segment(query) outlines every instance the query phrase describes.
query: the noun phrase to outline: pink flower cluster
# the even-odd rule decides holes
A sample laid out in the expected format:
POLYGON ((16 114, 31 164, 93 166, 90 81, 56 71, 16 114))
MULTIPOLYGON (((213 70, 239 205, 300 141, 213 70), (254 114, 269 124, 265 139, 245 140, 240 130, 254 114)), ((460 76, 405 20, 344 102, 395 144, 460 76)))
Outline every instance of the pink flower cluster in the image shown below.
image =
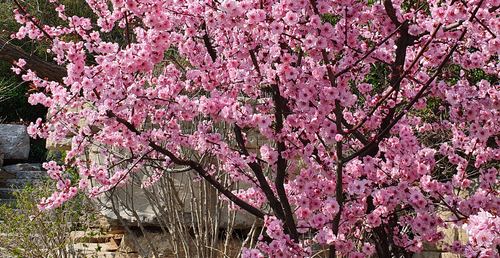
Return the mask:
POLYGON ((499 237, 497 212, 500 208, 497 164, 500 159, 500 85, 497 80, 500 75, 500 27, 498 1, 426 1, 407 6, 400 0, 379 2, 315 0, 227 0, 221 1, 87 0, 97 18, 96 23, 88 17, 69 16, 64 5, 56 4, 56 10, 67 25, 56 27, 44 26, 32 16, 15 11, 15 19, 23 25, 13 38, 49 39, 54 60, 68 71, 62 83, 41 79, 20 59, 12 70, 41 90, 29 96, 29 103, 49 106, 50 118, 29 125, 30 136, 62 141, 67 134, 74 135, 66 166, 49 163, 44 165, 52 179, 57 180, 58 192, 40 203, 41 210, 57 207, 80 189, 95 197, 112 188, 126 184, 130 175, 154 163, 156 169, 141 186, 152 187, 176 165, 197 171, 199 180, 207 179, 235 209, 243 209, 265 220, 265 235, 273 240, 243 250, 242 257, 303 257, 313 255, 312 246, 320 244, 348 257, 369 257, 391 244, 390 250, 422 251, 424 242, 437 243, 445 238, 437 227, 463 225, 470 237, 469 242, 452 244, 449 250, 471 257, 495 257, 499 237), (81 179, 76 185, 65 179, 65 168, 78 166, 81 179), (88 148, 98 148, 104 161, 79 159, 88 148), (445 222, 435 214, 442 210, 452 212, 451 222, 445 222), (234 190, 227 187, 239 181, 249 187, 234 190), (122 41, 113 42, 116 31, 126 31, 122 41), (466 191, 472 193, 466 197, 459 194, 466 191), (479 177, 477 184, 472 178, 475 174, 479 177))
POLYGON ((452 246, 452 250, 467 257, 497 257, 499 256, 496 249, 500 244, 500 219, 498 216, 486 211, 481 211, 476 214, 470 216, 467 223, 462 226, 466 231, 469 236, 469 241, 467 246, 463 247, 459 247, 457 243, 452 246), (458 246, 454 249, 455 245, 458 246))

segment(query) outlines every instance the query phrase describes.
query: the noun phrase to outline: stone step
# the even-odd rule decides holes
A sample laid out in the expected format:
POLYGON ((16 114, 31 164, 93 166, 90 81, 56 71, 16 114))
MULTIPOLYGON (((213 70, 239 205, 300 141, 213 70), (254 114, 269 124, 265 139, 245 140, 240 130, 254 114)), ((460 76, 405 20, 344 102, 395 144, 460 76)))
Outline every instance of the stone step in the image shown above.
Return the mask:
POLYGON ((47 178, 49 177, 46 171, 20 171, 16 173, 16 179, 38 179, 47 178))
POLYGON ((22 171, 40 171, 44 170, 41 163, 20 163, 18 164, 10 165, 2 167, 8 172, 11 173, 16 173, 22 171))
POLYGON ((12 187, 16 189, 21 189, 28 185, 28 184, 34 187, 40 186, 44 184, 44 181, 42 180, 24 179, 8 179, 6 183, 6 184, 8 187, 12 187))
POLYGON ((7 199, 11 199, 13 198, 12 194, 15 190, 16 189, 8 188, 0 188, 0 199, 2 200, 7 199))
POLYGON ((17 199, 0 199, 0 206, 2 206, 4 204, 12 203, 17 201, 17 199))

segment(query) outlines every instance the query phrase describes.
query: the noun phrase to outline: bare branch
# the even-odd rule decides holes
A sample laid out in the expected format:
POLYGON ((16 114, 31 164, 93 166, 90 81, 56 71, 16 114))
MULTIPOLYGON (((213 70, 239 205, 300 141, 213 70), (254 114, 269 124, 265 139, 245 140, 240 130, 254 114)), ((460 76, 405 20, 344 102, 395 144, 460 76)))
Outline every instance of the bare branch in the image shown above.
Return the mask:
MULTIPOLYGON (((172 153, 166 149, 158 145, 153 142, 150 142, 149 145, 152 149, 170 158, 173 163, 179 165, 185 165, 189 166, 194 170, 221 193, 226 196, 229 200, 233 202, 241 208, 258 217, 263 219, 266 214, 242 200, 236 196, 230 191, 224 187, 221 183, 216 180, 198 163, 192 160, 182 160, 178 158, 172 153)), ((124 125, 128 129, 132 132, 139 135, 140 133, 133 125, 124 119, 117 117, 113 112, 108 110, 106 114, 109 118, 114 118, 118 122, 124 125)))

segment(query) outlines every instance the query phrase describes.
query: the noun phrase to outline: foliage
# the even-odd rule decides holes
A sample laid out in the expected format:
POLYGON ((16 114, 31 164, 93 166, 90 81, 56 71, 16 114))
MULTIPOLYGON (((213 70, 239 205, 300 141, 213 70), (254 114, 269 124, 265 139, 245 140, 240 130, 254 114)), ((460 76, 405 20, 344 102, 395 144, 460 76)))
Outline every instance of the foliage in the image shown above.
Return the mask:
POLYGON ((22 189, 14 192, 12 197, 16 199, 15 201, 3 204, 0 208, 0 231, 3 235, 0 239, 0 246, 4 247, 8 255, 21 258, 40 257, 47 257, 58 258, 73 257, 67 246, 72 243, 68 241, 67 237, 70 232, 76 230, 82 230, 86 222, 85 219, 90 211, 90 207, 84 200, 84 196, 80 195, 71 201, 66 203, 60 207, 49 212, 40 213, 37 208, 37 204, 40 199, 47 196, 54 190, 53 181, 46 181, 43 185, 31 186, 26 186, 22 189))
MULTIPOLYGON (((0 103, 9 99, 10 98, 9 93, 11 91, 15 88, 14 85, 15 87, 14 83, 9 82, 4 79, 0 79, 0 103)), ((0 117, 1 120, 5 119, 0 117)))
MULTIPOLYGON (((0 112, 3 118, 8 122, 18 122, 22 121, 33 122, 40 117, 44 117, 47 112, 47 108, 42 105, 33 106, 28 103, 28 98, 27 93, 29 88, 24 82, 24 84, 13 87, 7 92, 4 93, 7 98, 7 100, 0 103, 0 112)), ((17 83, 13 80, 9 82, 12 84, 17 83)))
POLYGON ((497 190, 500 150, 497 137, 500 130, 500 87, 498 83, 500 46, 497 1, 388 1, 261 1, 93 1, 89 3, 95 15, 68 17, 60 4, 56 10, 67 26, 40 28, 39 23, 21 9, 17 11, 16 20, 23 24, 15 37, 50 40, 52 53, 69 74, 63 85, 42 80, 32 71, 25 71, 21 61, 15 71, 39 90, 30 96, 29 103, 50 106, 51 118, 47 121, 39 120, 28 128, 30 135, 59 141, 69 132, 75 134, 71 151, 67 153, 67 163, 78 168, 83 178, 76 184, 64 177, 66 167, 50 161, 46 166, 51 177, 58 180, 58 192, 40 202, 40 210, 55 209, 82 190, 95 197, 124 185, 143 168, 151 172, 141 186, 145 188, 157 186, 165 174, 193 171, 218 191, 221 199, 229 201, 231 208, 244 210, 263 220, 266 229, 258 244, 242 251, 244 257, 311 257, 314 244, 328 247, 330 256, 367 257, 407 257, 422 250, 424 242, 437 243, 445 238, 439 227, 452 226, 464 228, 471 237, 467 243, 447 243, 451 252, 469 257, 498 257, 497 247, 500 243, 500 195, 497 190), (479 175, 480 184, 468 198, 458 194, 471 187, 471 175, 479 175), (105 162, 81 157, 90 148, 98 149, 105 162), (126 43, 109 36, 117 31, 124 32, 126 43), (445 223, 437 214, 441 211, 452 213, 445 223), (247 184, 249 188, 230 190, 227 185, 247 184))

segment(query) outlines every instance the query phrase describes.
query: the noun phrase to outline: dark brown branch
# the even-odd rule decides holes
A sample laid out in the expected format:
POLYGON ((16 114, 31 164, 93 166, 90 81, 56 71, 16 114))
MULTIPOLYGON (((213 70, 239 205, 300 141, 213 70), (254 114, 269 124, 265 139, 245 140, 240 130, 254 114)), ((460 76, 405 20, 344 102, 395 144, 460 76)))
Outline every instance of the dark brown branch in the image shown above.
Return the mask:
POLYGON ((317 16, 319 13, 319 12, 317 8, 317 5, 316 0, 310 0, 310 2, 312 6, 314 12, 317 16))
MULTIPOLYGON (((456 22, 451 24, 443 28, 443 31, 446 32, 451 30, 457 28, 462 25, 464 21, 458 21, 456 22)), ((495 38, 497 37, 495 33, 487 26, 480 20, 476 17, 474 17, 474 20, 480 24, 484 29, 488 31, 493 38, 495 38)))
POLYGON ((397 29, 381 41, 370 49, 370 51, 369 51, 359 59, 355 61, 352 65, 345 68, 334 75, 334 78, 336 78, 341 75, 349 71, 359 63, 370 56, 377 48, 383 44, 398 32, 401 26, 400 25, 397 29))
MULTIPOLYGON (((401 82, 403 77, 403 72, 404 66, 406 59, 406 53, 408 47, 412 41, 408 32, 409 28, 408 22, 406 20, 402 25, 400 31, 400 37, 396 41, 396 55, 394 63, 391 66, 392 72, 391 77, 392 95, 395 102, 400 89, 401 82)), ((388 110, 386 117, 382 120, 379 131, 380 132, 384 131, 386 127, 390 125, 396 111, 396 107, 393 107, 388 110)), ((366 154, 373 157, 378 151, 378 145, 376 145, 366 154)))
POLYGON ((260 70, 257 59, 255 55, 255 50, 249 50, 249 51, 253 65, 259 76, 262 76, 260 70))
POLYGON ((476 16, 476 15, 479 9, 484 1, 485 0, 481 0, 478 4, 473 12, 471 13, 471 17, 469 18, 469 22, 470 22, 477 17, 476 16))
MULTIPOLYGON (((338 234, 341 216, 343 208, 343 203, 344 199, 343 194, 342 180, 343 176, 343 161, 342 142, 340 141, 336 143, 337 167, 336 176, 337 174, 336 189, 336 199, 339 206, 339 211, 335 217, 332 224, 332 230, 335 235, 338 234)), ((323 61, 326 67, 329 81, 332 88, 336 88, 336 78, 338 78, 334 74, 330 65, 330 61, 328 57, 328 53, 324 49, 320 52, 322 53, 323 61)), ((340 105, 340 101, 337 98, 335 101, 335 107, 334 109, 337 131, 342 131, 342 122, 343 117, 342 110, 340 105)), ((329 252, 329 257, 332 258, 336 257, 336 249, 335 245, 330 245, 329 252)), ((316 15, 320 15, 317 9, 315 0, 311 0, 311 4, 316 15)), ((373 50, 368 53, 361 59, 357 61, 359 61, 367 57, 373 50)))
MULTIPOLYGON (((277 169, 277 175, 276 177, 275 186, 285 214, 285 218, 284 223, 286 228, 288 229, 292 239, 296 242, 300 241, 299 240, 299 235, 295 223, 292 210, 284 187, 285 182, 285 178, 287 174, 286 169, 286 161, 283 157, 282 154, 286 149, 285 143, 281 140, 278 140, 277 145, 278 154, 277 169)), ((275 114, 276 124, 276 132, 279 136, 283 127, 283 109, 284 103, 282 103, 282 97, 278 85, 273 85, 273 96, 275 104, 276 116, 275 114)))
MULTIPOLYGON (((390 95, 395 101, 399 92, 402 80, 414 64, 408 69, 403 72, 406 59, 406 55, 407 49, 417 38, 409 34, 409 26, 408 21, 404 21, 400 26, 399 32, 399 36, 396 40, 396 53, 395 60, 391 67, 392 72, 391 77, 391 85, 392 89, 390 95)), ((398 252, 400 248, 393 244, 391 231, 386 232, 385 225, 383 224, 373 229, 374 233, 373 236, 378 256, 381 257, 391 257, 391 248, 394 253, 398 252)), ((389 133, 385 129, 390 126, 396 112, 396 107, 393 107, 388 110, 386 117, 382 120, 379 131, 379 137, 384 138, 389 133)), ((397 19, 391 0, 385 0, 384 4, 386 11, 396 25, 397 19)), ((379 149, 377 143, 370 148, 366 150, 365 154, 373 157, 378 153, 379 149)), ((367 199, 368 206, 373 206, 373 198, 367 199)))
POLYGON ((54 38, 46 32, 40 25, 37 21, 33 19, 33 16, 26 12, 26 9, 16 0, 14 0, 15 5, 17 6, 19 11, 31 21, 46 37, 52 40, 54 38))
MULTIPOLYGON (((234 203, 244 210, 262 219, 263 219, 266 214, 237 197, 232 192, 227 189, 219 182, 215 179, 198 163, 192 160, 182 160, 178 158, 172 153, 166 149, 158 145, 153 142, 149 142, 149 147, 158 152, 170 158, 173 163, 177 165, 183 165, 190 166, 194 170, 216 189, 234 203)), ((139 135, 140 133, 133 125, 124 119, 117 117, 113 112, 108 110, 105 114, 110 118, 114 118, 118 122, 126 127, 132 132, 139 135)))
POLYGON ((249 156, 249 153, 244 143, 244 140, 241 132, 241 128, 236 124, 234 124, 234 128, 235 136, 238 146, 243 154, 247 156, 249 156))
POLYGON ((381 137, 388 133, 406 113, 404 112, 409 110, 418 100, 424 93, 428 89, 430 85, 442 70, 458 46, 458 44, 464 37, 467 30, 465 29, 459 38, 454 44, 452 48, 436 71, 422 88, 416 95, 407 105, 385 130, 375 137, 370 143, 348 157, 344 158, 343 162, 347 162, 357 157, 365 154, 365 152, 377 144, 378 146, 379 141, 385 137, 381 137))
MULTIPOLYGON (((418 62, 420 58, 424 53, 429 45, 435 37, 437 33, 441 26, 441 24, 439 24, 435 29, 431 35, 429 40, 425 43, 425 45, 421 47, 420 51, 415 58, 408 68, 404 71, 402 75, 401 74, 396 82, 396 83, 400 83, 400 81, 408 75, 412 69, 414 65, 418 62)), ((393 93, 395 89, 393 85, 391 85, 392 89, 389 91, 381 98, 364 118, 349 131, 356 130, 360 127, 366 122, 368 118, 372 116, 374 113, 387 98, 393 93)))
MULTIPOLYGON (((267 199, 277 218, 285 222, 285 215, 283 211, 282 206, 278 199, 275 197, 274 193, 270 187, 260 165, 257 162, 247 163, 252 170, 256 176, 261 188, 266 196, 267 199)), ((249 156, 249 153, 246 147, 242 136, 241 129, 236 123, 234 129, 236 140, 239 147, 244 155, 249 156)))
POLYGON ((401 24, 398 19, 393 4, 391 0, 384 0, 384 6, 387 13, 392 22, 397 26, 398 26, 401 24))
POLYGON ((487 10, 491 13, 494 12, 500 8, 500 6, 494 6, 496 7, 492 7, 487 10))
MULTIPOLYGON (((354 137, 357 139, 364 145, 368 144, 369 142, 365 137, 363 134, 356 130, 350 132, 354 135, 354 137)), ((342 125, 343 125, 349 130, 353 129, 352 128, 352 125, 348 124, 348 123, 343 117, 342 119, 342 125)), ((336 122, 335 120, 334 122, 336 122)))
POLYGON ((490 36, 491 34, 493 38, 496 38, 496 34, 494 34, 488 26, 487 26, 480 20, 476 17, 474 17, 477 22, 486 30, 490 33, 490 36))
POLYGON ((295 67, 300 67, 301 65, 302 60, 304 52, 303 52, 302 48, 300 48, 298 57, 297 61, 295 65, 295 67))
MULTIPOLYGON (((342 141, 336 142, 337 167, 336 176, 337 174, 336 189, 336 200, 339 206, 339 211, 333 221, 332 230, 335 235, 338 234, 340 223, 340 219, 343 208, 344 199, 343 192, 343 171, 343 158, 342 141)), ((323 61, 327 67, 327 72, 331 87, 336 88, 336 78, 333 73, 328 56, 325 50, 322 50, 323 61)), ((335 102, 335 109, 334 109, 337 131, 342 132, 342 120, 344 119, 341 108, 340 104, 340 100, 336 99, 335 102)), ((336 252, 335 245, 331 245, 329 254, 330 258, 336 257, 336 252)))
MULTIPOLYGON (((451 56, 455 51, 458 46, 459 42, 463 39, 467 31, 466 27, 449 52, 444 59, 436 71, 422 88, 400 113, 391 123, 391 124, 384 129, 380 134, 376 136, 374 140, 364 147, 348 157, 344 159, 344 162, 347 162, 359 156, 364 155, 374 146, 378 144, 385 136, 399 121, 406 113, 418 100, 424 93, 437 76, 439 75, 451 56)), ((469 20, 470 22, 474 19, 477 12, 484 0, 481 0, 476 7, 471 16, 469 20)), ((426 47, 424 47, 419 54, 412 64, 412 65, 417 61, 420 54, 424 52, 426 47)), ((432 39, 439 28, 440 28, 441 24, 439 24, 430 38, 432 39)), ((426 43, 430 43, 430 39, 429 41, 426 43)))
POLYGON ((202 29, 206 32, 205 33, 203 36, 203 40, 209 54, 213 62, 215 62, 217 57, 217 54, 211 43, 207 28, 205 21, 202 25, 202 29))
POLYGON ((128 20, 129 11, 128 13, 128 11, 125 12, 125 16, 124 19, 125 17, 126 27, 126 35, 127 41, 129 48, 131 45, 130 30, 129 26, 130 27, 128 20))

